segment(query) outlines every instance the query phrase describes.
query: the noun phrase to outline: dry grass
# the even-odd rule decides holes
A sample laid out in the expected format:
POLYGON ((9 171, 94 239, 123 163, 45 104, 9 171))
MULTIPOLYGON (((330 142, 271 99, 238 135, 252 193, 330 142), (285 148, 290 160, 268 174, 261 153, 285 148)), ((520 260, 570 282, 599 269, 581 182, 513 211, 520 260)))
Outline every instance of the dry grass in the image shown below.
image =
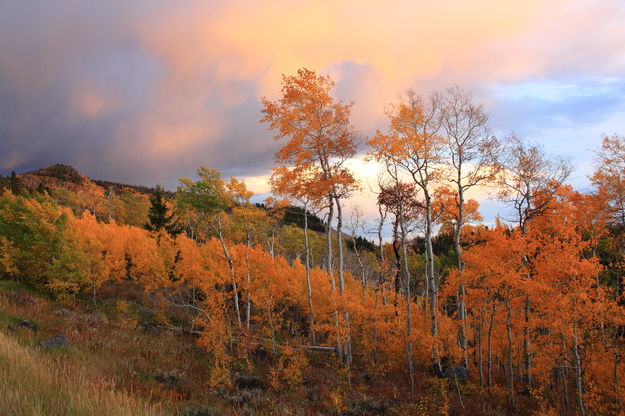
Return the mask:
POLYGON ((14 340, 0 333, 0 414, 20 416, 88 416, 105 415, 109 416, 164 415, 162 411, 122 392, 115 391, 110 383, 87 377, 83 369, 70 367, 62 364, 52 356, 20 345, 14 340))

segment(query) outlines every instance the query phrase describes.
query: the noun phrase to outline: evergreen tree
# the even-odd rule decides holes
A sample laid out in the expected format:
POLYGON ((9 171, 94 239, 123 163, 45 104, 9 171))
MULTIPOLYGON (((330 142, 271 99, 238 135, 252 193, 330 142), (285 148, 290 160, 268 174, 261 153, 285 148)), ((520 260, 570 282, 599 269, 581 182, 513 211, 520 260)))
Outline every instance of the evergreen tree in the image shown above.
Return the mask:
POLYGON ((36 189, 36 192, 42 194, 49 193, 50 191, 48 187, 44 185, 43 181, 42 183, 41 181, 36 189))
POLYGON ((21 180, 17 175, 15 171, 12 171, 9 180, 9 188, 13 194, 17 195, 20 194, 24 193, 25 189, 25 188, 21 180))
POLYGON ((172 236, 179 234, 182 230, 177 221, 174 213, 169 214, 169 209, 166 204, 164 194, 164 190, 161 185, 157 185, 154 192, 150 198, 150 207, 148 213, 148 221, 145 225, 145 228, 150 231, 155 231, 164 230, 172 236))

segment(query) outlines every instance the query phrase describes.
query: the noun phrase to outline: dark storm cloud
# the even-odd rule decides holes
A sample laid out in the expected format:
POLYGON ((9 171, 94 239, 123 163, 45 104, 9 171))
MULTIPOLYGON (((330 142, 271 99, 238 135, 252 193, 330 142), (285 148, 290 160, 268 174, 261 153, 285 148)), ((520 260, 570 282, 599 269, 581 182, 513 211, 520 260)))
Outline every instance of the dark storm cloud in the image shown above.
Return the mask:
POLYGON ((274 147, 272 138, 259 123, 260 106, 254 84, 247 82, 214 83, 210 70, 171 82, 171 64, 144 46, 137 25, 155 21, 169 7, 150 2, 157 12, 138 14, 139 4, 130 10, 117 2, 27 2, 8 0, 0 5, 0 172, 6 174, 12 170, 23 172, 54 163, 71 164, 89 176, 130 183, 152 184, 160 181, 174 187, 178 176, 190 176, 200 164, 223 170, 224 174, 253 175, 270 165, 274 147))

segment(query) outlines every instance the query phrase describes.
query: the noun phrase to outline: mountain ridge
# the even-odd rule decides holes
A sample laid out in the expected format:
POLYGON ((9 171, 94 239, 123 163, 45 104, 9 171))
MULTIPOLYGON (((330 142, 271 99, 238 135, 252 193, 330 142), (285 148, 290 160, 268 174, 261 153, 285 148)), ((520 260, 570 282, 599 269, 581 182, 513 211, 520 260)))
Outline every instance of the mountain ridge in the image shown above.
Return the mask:
MULTIPOLYGON (((83 174, 77 169, 71 165, 57 163, 34 170, 25 172, 17 175, 28 190, 34 191, 42 187, 66 188, 72 191, 87 190, 95 190, 99 187, 104 192, 114 191, 118 193, 125 190, 131 190, 144 195, 152 195, 156 188, 143 185, 134 185, 121 183, 102 179, 93 179, 83 174)), ((174 196, 172 192, 166 191, 168 197, 174 196)))

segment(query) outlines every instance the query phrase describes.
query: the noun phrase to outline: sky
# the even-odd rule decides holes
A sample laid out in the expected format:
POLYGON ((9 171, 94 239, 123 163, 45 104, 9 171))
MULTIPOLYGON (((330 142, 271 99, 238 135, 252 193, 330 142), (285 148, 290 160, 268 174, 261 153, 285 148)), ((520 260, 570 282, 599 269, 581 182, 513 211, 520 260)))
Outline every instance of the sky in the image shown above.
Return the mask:
MULTIPOLYGON (((260 97, 278 98, 282 74, 293 74, 302 66, 331 76, 336 82, 336 96, 345 102, 354 102, 352 122, 365 137, 387 125, 384 109, 407 87, 423 93, 456 85, 472 92, 476 100, 484 103, 494 133, 501 138, 513 132, 543 146, 545 152, 571 159, 575 169, 569 181, 579 190, 589 190, 588 176, 594 171, 594 152, 604 134, 625 134, 625 0, 549 0, 477 0, 465 1, 273 0, 254 1, 168 0, 3 0, 0 4, 0 173, 5 175, 15 170, 19 173, 55 163, 71 164, 89 177, 133 184, 176 186, 178 177, 191 176, 202 165, 245 179, 254 191, 263 194, 278 145, 260 120, 260 97)), ((365 182, 369 169, 358 159, 353 165, 365 182)), ((494 216, 494 204, 484 201, 487 218, 494 216)), ((361 194, 354 199, 365 205, 370 198, 361 194)))

